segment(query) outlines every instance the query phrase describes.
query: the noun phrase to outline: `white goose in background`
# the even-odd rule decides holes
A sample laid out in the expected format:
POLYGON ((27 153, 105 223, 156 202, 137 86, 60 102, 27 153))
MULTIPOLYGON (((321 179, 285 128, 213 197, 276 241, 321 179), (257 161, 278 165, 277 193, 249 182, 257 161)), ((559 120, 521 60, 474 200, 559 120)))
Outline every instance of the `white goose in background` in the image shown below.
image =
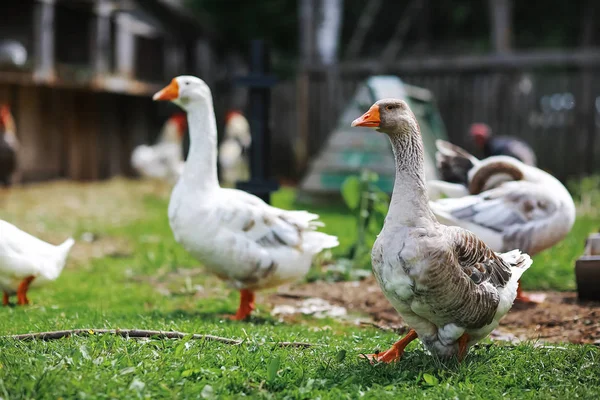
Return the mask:
POLYGON ((227 113, 225 121, 225 129, 224 138, 219 147, 219 163, 221 174, 221 183, 225 186, 230 187, 234 187, 237 181, 247 181, 250 177, 248 153, 252 140, 248 121, 239 111, 233 110, 227 113))
POLYGON ((169 118, 162 128, 161 134, 156 144, 150 146, 145 144, 136 147, 132 153, 131 160, 132 167, 143 177, 165 180, 175 184, 183 169, 184 162, 182 154, 182 143, 187 127, 185 114, 179 113, 169 118))
MULTIPOLYGON (((430 206, 438 221, 446 225, 460 226, 474 233, 495 251, 501 252, 516 248, 533 255, 553 246, 565 238, 570 231, 575 221, 576 211, 572 197, 564 186, 554 177, 541 169, 526 165, 513 157, 505 156, 493 156, 480 161, 459 147, 438 139, 436 144, 438 149, 436 157, 441 177, 454 182, 428 181, 429 193, 442 194, 448 197, 430 202, 430 206)), ((543 296, 527 296, 522 294, 519 287, 518 301, 537 302, 543 301, 543 296)))
POLYGON ((528 255, 516 250, 501 254, 493 252, 484 242, 465 229, 441 225, 430 210, 425 180, 423 143, 417 120, 406 103, 397 99, 384 99, 378 101, 362 116, 352 122, 352 126, 373 127, 388 135, 395 156, 396 174, 390 206, 383 228, 372 249, 373 272, 384 294, 411 329, 405 337, 393 345, 388 351, 367 356, 383 363, 397 361, 402 355, 407 344, 418 337, 429 351, 440 357, 458 356, 461 361, 469 347, 489 334, 511 307, 516 296, 518 278, 530 267, 532 261, 528 255))
POLYGON ((69 253, 75 241, 71 237, 60 245, 55 246, 45 242, 19 229, 6 221, 0 220, 0 288, 3 292, 3 305, 9 305, 9 296, 17 294, 17 305, 23 305, 30 304, 27 295, 29 287, 38 287, 55 280, 59 277, 65 265, 69 253))
POLYGON ((256 290, 272 287, 301 278, 308 271, 315 255, 321 251, 338 245, 337 238, 315 230, 320 224, 317 215, 302 211, 287 211, 270 206, 255 196, 240 190, 220 188, 217 176, 217 132, 211 91, 203 80, 191 76, 180 76, 173 79, 169 85, 153 96, 154 100, 169 100, 187 111, 190 139, 190 147, 184 170, 172 193, 168 210, 170 225, 176 240, 213 273, 241 292, 240 306, 232 319, 243 320, 254 310, 254 294, 256 290))

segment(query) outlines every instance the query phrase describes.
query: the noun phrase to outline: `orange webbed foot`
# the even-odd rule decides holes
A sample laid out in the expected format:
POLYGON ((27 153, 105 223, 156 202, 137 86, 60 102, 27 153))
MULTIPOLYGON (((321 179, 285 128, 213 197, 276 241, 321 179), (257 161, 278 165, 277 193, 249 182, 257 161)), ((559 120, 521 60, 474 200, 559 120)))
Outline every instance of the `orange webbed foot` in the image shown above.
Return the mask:
POLYGON ((467 345, 470 339, 470 336, 466 333, 464 333, 458 340, 458 348, 459 346, 458 354, 458 358, 459 364, 463 360, 467 352, 467 345))
POLYGON ((546 297, 544 294, 525 294, 522 290, 521 286, 519 281, 517 291, 517 295, 515 299, 515 302, 523 304, 539 304, 544 302, 546 297))
POLYGON ((244 288, 243 290, 240 290, 240 304, 238 309, 235 315, 230 316, 226 317, 231 320, 238 321, 244 320, 249 317, 252 312, 255 308, 254 300, 255 302, 255 296, 253 292, 244 288))
POLYGON ((370 359, 371 363, 378 362, 387 363, 391 363, 399 361, 402 357, 404 352, 405 347, 411 342, 418 337, 417 332, 411 329, 406 336, 394 344, 391 348, 386 351, 378 353, 372 354, 364 355, 364 358, 370 359))
POLYGON ((23 279, 23 280, 20 284, 17 290, 17 304, 20 305, 27 305, 29 304, 29 300, 27 297, 27 292, 31 283, 35 278, 34 276, 30 276, 23 279))

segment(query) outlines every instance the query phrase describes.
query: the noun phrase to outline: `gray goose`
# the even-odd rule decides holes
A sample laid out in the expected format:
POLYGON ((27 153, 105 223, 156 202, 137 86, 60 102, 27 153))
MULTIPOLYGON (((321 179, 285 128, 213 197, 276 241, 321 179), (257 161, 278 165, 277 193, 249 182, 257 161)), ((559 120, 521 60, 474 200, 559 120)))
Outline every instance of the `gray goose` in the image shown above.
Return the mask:
POLYGON ((384 99, 377 102, 362 116, 353 121, 352 126, 374 128, 388 135, 396 159, 396 178, 389 210, 383 228, 372 249, 373 272, 385 296, 411 328, 407 335, 385 352, 367 356, 372 360, 389 363, 400 359, 407 344, 418 337, 431 353, 443 358, 455 356, 461 361, 469 347, 489 334, 511 307, 515 298, 518 280, 532 262, 529 256, 516 250, 500 254, 493 251, 474 234, 462 228, 446 226, 439 223, 429 207, 424 174, 424 151, 418 123, 406 102, 396 99, 384 99))
MULTIPOLYGON (((432 180, 428 181, 428 190, 432 200, 429 205, 439 221, 445 225, 460 226, 474 233, 494 251, 501 252, 517 248, 533 256, 544 250, 552 247, 564 239, 571 230, 575 221, 576 209, 572 197, 562 183, 550 174, 538 168, 527 165, 512 157, 506 156, 493 156, 480 161, 461 148, 439 139, 436 144, 438 150, 436 158, 442 181, 432 180), (445 198, 434 198, 444 194, 445 198)), ((535 303, 543 301, 544 296, 538 294, 526 295, 519 288, 516 301, 528 303, 535 303)))

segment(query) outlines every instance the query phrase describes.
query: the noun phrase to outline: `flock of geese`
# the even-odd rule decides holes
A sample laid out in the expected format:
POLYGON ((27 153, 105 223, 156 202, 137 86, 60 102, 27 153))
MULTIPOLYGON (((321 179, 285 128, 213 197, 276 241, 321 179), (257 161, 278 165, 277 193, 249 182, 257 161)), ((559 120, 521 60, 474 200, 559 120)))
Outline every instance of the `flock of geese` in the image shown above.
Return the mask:
MULTIPOLYGON (((441 180, 426 182, 424 175, 424 151, 418 123, 406 102, 395 99, 384 99, 375 103, 365 114, 353 121, 353 127, 373 128, 389 136, 396 162, 396 178, 388 214, 383 228, 372 249, 373 272, 384 294, 412 330, 385 352, 368 356, 373 360, 389 363, 400 359, 407 344, 417 337, 434 356, 463 358, 469 347, 489 334, 511 307, 517 295, 519 277, 533 264, 529 255, 551 247, 566 236, 574 223, 575 209, 572 199, 562 184, 549 174, 510 157, 496 156, 481 161, 450 143, 439 141, 437 157, 441 180)), ((240 306, 231 319, 245 320, 254 308, 254 292, 303 278, 317 253, 338 245, 338 238, 319 231, 318 215, 303 211, 281 210, 244 191, 220 187, 217 175, 217 127, 211 91, 205 82, 193 76, 178 76, 152 98, 157 101, 172 101, 187 113, 190 141, 187 161, 182 164, 168 205, 168 218, 176 241, 213 273, 240 292, 240 306)), ((4 293, 4 304, 8 304, 9 295, 17 294, 17 304, 28 304, 27 288, 57 279, 73 244, 72 238, 56 247, 23 232, 5 221, 0 225, 0 288, 4 293)))

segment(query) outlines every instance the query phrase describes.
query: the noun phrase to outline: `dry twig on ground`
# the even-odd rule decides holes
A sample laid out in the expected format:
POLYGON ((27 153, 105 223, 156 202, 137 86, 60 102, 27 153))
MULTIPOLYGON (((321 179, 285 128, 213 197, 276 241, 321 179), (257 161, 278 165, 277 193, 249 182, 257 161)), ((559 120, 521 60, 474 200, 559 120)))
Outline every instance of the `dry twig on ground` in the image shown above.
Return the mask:
MULTIPOLYGON (((146 338, 169 339, 181 339, 189 337, 190 339, 197 340, 215 341, 231 345, 238 345, 243 344, 244 340, 233 339, 219 336, 199 334, 195 334, 173 331, 142 330, 130 329, 90 329, 79 329, 43 332, 6 336, 2 338, 10 338, 16 340, 51 340, 65 338, 72 336, 88 336, 106 334, 115 335, 130 338, 146 338)), ((308 348, 314 346, 313 344, 304 342, 270 342, 264 344, 271 344, 277 347, 285 347, 308 348)))

